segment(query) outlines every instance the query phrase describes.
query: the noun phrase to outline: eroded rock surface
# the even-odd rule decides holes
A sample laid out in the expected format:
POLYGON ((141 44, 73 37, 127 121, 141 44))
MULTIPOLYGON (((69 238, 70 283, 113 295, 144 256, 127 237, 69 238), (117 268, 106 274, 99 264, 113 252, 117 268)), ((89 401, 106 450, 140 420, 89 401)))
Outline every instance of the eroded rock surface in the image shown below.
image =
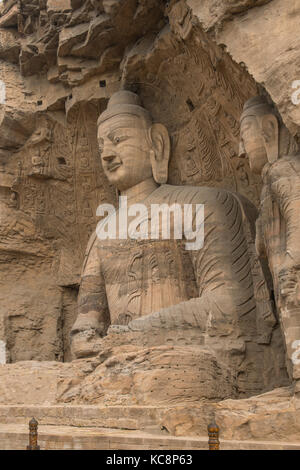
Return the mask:
MULTIPOLYGON (((52 361, 68 361, 72 360, 69 335, 77 314, 77 296, 86 245, 97 223, 96 207, 103 202, 116 203, 115 189, 108 183, 101 166, 96 137, 96 122, 112 94, 123 87, 138 93, 154 120, 165 125, 171 137, 172 155, 169 166, 168 184, 212 187, 236 193, 259 209, 262 175, 251 172, 248 159, 239 154, 240 118, 244 104, 250 98, 260 93, 275 105, 296 147, 299 135, 300 114, 293 98, 300 76, 298 26, 300 11, 297 3, 277 0, 218 0, 198 2, 194 0, 175 0, 167 3, 157 0, 3 0, 0 21, 0 66, 1 94, 0 117, 0 362, 15 362, 25 360, 52 361)), ((265 384, 258 384, 249 364, 244 364, 239 378, 230 376, 232 370, 220 367, 211 354, 194 350, 187 337, 180 345, 165 349, 159 344, 146 344, 141 349, 133 339, 128 346, 109 344, 102 359, 77 361, 73 364, 32 364, 35 371, 41 367, 41 381, 51 377, 51 383, 59 382, 59 388, 48 394, 44 385, 43 394, 51 401, 106 404, 165 404, 183 401, 196 403, 200 395, 212 401, 245 393, 244 384, 253 381, 253 393, 286 384, 283 343, 276 313, 273 326, 257 340, 257 355, 261 355, 273 329, 273 354, 264 357, 265 384), (191 371, 198 361, 208 366, 200 368, 197 382, 191 371), (274 380, 274 366, 277 374, 283 382, 274 380), (171 395, 162 394, 162 390, 169 390, 171 395), (169 376, 164 374, 167 363, 169 376), (165 381, 169 377, 172 386, 165 381)), ((267 304, 270 300, 260 283, 261 268, 254 247, 255 232, 245 221, 252 261, 251 271, 256 288, 255 296, 267 304)), ((245 400, 236 425, 231 422, 231 429, 246 429, 245 437, 260 438, 251 409, 256 403, 245 400)), ((173 433, 193 432, 191 413, 184 419, 178 411, 178 432, 175 417, 167 426, 173 433)), ((22 372, 22 365, 2 366, 3 378, 9 369, 15 378, 22 372)), ((258 398, 257 412, 266 419, 265 400, 258 398)), ((274 409, 290 399, 274 393, 274 409)), ((290 403, 283 417, 290 426, 290 403)), ((241 345, 231 347, 239 357, 241 345)), ((291 427, 293 436, 298 436, 298 429, 291 427)), ((272 281, 268 278, 268 292, 272 290, 272 281)), ((35 394, 31 401, 44 400, 35 394)), ((285 423, 276 438, 285 432, 285 423)), ((219 419, 227 419, 225 410, 219 419)), ((27 362, 25 370, 33 370, 27 362)), ((5 392, 4 401, 11 400, 5 392)))
MULTIPOLYGON (((36 416, 41 424, 110 427, 120 429, 142 429, 157 434, 180 436, 207 436, 207 425, 213 413, 221 430, 221 439, 227 439, 287 442, 287 436, 292 443, 300 441, 299 415, 299 399, 295 398, 291 388, 278 388, 265 394, 241 400, 233 399, 218 401, 215 390, 213 399, 209 401, 205 399, 199 400, 196 396, 195 380, 192 387, 187 374, 187 381, 182 382, 183 369, 175 369, 175 350, 145 350, 139 355, 127 349, 112 362, 107 359, 82 360, 64 364, 32 361, 0 366, 0 412, 2 422, 15 422, 22 423, 26 420, 28 412, 36 416), (107 385, 109 370, 115 367, 116 377, 115 382, 124 394, 118 396, 107 385), (136 362, 136 375, 126 375, 124 367, 120 370, 118 366, 121 355, 128 364, 136 362), (156 369, 142 373, 143 357, 155 359, 156 369), (158 364, 162 367, 173 366, 173 374, 166 384, 166 368, 159 375, 158 364), (158 390, 157 385, 164 385, 163 390, 158 390), (104 372, 106 360, 107 372, 104 372), (138 389, 144 393, 135 393, 138 389), (169 392, 165 393, 166 387, 169 392)), ((213 385, 207 380, 211 369, 199 373, 205 381, 199 383, 208 391, 207 385, 213 385)), ((188 350, 181 349, 183 360, 188 350)))

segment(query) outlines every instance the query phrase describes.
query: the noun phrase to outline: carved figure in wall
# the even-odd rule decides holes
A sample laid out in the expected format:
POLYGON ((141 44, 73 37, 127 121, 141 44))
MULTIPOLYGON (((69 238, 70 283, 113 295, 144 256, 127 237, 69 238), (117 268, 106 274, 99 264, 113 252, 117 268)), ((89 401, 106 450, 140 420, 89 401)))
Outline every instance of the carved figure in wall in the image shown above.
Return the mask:
POLYGON ((10 196, 9 203, 8 201, 8 206, 12 208, 18 208, 18 196, 16 192, 12 192, 10 196))
POLYGON ((183 183, 191 185, 192 184, 196 185, 200 183, 210 183, 222 180, 222 162, 217 151, 212 137, 208 132, 203 129, 203 117, 196 115, 187 126, 182 129, 176 151, 178 158, 181 171, 181 179, 183 183))
POLYGON ((18 206, 18 197, 17 192, 13 190, 14 177, 11 175, 5 172, 3 168, 0 167, 0 201, 4 203, 9 207, 13 208, 17 208, 18 206))
POLYGON ((44 160, 38 155, 34 155, 31 160, 32 166, 32 173, 29 175, 35 176, 39 176, 41 177, 45 175, 45 171, 46 169, 44 160))
POLYGON ((188 38, 192 30, 192 14, 190 9, 184 1, 175 2, 172 0, 169 5, 166 13, 168 13, 171 27, 175 34, 176 34, 185 41, 188 38))
POLYGON ((52 142, 52 128, 49 122, 45 119, 41 121, 40 125, 36 131, 32 135, 28 141, 26 147, 30 156, 28 176, 31 176, 39 178, 50 178, 52 175, 51 166, 49 157, 50 151, 50 146, 52 142))
MULTIPOLYGON (((190 251, 185 250, 185 240, 171 239, 128 239, 121 238, 102 240, 94 234, 89 243, 84 264, 79 295, 78 316, 72 330, 72 351, 76 358, 91 356, 101 351, 105 337, 116 334, 120 338, 131 333, 144 336, 149 342, 159 331, 161 344, 167 344, 166 338, 170 331, 192 331, 197 333, 190 339, 210 350, 212 354, 229 367, 246 367, 247 361, 256 361, 248 350, 249 344, 257 343, 256 306, 248 247, 243 228, 243 217, 240 200, 230 192, 213 188, 172 186, 167 184, 170 143, 167 129, 162 124, 153 124, 150 114, 142 107, 139 97, 132 92, 120 91, 110 98, 107 110, 101 114, 98 123, 98 139, 104 171, 108 179, 128 201, 128 205, 142 203, 149 208, 154 204, 177 204, 182 208, 187 204, 204 204, 204 247, 190 251)), ((143 339, 137 339, 142 346, 143 339)))
POLYGON ((252 171, 262 175, 263 181, 263 187, 261 196, 260 215, 257 224, 256 246, 258 254, 262 257, 267 257, 274 281, 275 297, 285 338, 290 373, 296 379, 300 379, 300 369, 294 357, 300 340, 300 195, 300 155, 297 151, 297 145, 281 122, 274 109, 261 97, 256 97, 246 102, 241 119, 241 152, 247 154, 252 171))

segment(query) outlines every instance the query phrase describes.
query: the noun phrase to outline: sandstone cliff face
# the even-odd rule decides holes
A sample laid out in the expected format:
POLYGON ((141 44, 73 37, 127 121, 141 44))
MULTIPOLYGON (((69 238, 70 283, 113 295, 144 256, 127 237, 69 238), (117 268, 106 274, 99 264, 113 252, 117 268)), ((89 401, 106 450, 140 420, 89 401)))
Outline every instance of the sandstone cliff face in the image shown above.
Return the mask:
POLYGON ((123 85, 138 92, 155 120, 165 123, 171 135, 173 156, 170 165, 169 183, 221 187, 236 191, 258 206, 262 181, 250 173, 248 162, 238 156, 239 119, 244 102, 259 92, 271 96, 290 132, 298 136, 300 120, 299 108, 291 102, 292 82, 300 77, 299 47, 296 30, 300 12, 296 2, 232 0, 196 1, 122 0, 3 0, 0 21, 0 79, 5 85, 5 98, 0 110, 0 340, 5 344, 7 362, 32 359, 70 361, 69 332, 76 315, 76 301, 80 270, 87 241, 97 222, 96 207, 103 202, 113 202, 116 195, 103 176, 96 143, 96 120, 111 94, 123 85))
POLYGON ((242 63, 258 84, 263 85, 278 108, 285 123, 291 132, 295 135, 299 135, 300 113, 299 106, 293 102, 292 96, 299 87, 300 72, 299 51, 300 44, 297 32, 300 10, 300 5, 298 1, 283 2, 279 0, 253 1, 248 0, 235 2, 223 1, 203 2, 208 5, 203 8, 199 6, 198 1, 188 0, 188 4, 203 27, 218 44, 223 45, 235 62, 242 63), (242 15, 236 14, 243 11, 242 15))

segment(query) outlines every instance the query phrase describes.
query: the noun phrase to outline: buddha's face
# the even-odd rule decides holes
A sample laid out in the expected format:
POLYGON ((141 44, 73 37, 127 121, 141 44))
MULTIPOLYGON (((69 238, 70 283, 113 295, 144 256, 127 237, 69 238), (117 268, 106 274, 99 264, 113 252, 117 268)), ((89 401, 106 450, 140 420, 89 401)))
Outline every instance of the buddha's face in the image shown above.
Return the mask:
POLYGON ((241 139, 245 149, 245 151, 249 158, 249 162, 250 168, 252 172, 257 174, 261 174, 263 168, 268 161, 267 154, 263 137, 262 131, 255 116, 248 116, 243 119, 241 125, 241 139))
POLYGON ((148 130, 146 125, 143 120, 131 115, 121 115, 115 116, 100 124, 98 131, 98 140, 104 172, 108 179, 118 190, 123 191, 136 185, 153 176, 150 158, 151 145, 148 140, 147 135, 148 130))

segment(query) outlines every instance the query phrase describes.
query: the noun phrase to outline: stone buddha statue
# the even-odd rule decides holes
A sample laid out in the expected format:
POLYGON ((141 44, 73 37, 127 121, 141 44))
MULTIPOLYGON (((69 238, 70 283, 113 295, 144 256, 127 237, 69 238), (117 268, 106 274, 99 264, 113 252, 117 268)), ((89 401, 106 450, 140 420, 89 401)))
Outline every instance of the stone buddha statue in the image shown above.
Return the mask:
MULTIPOLYGON (((127 205, 142 204, 147 207, 164 204, 170 207, 175 204, 183 209, 187 206, 204 205, 204 245, 187 251, 185 239, 165 238, 134 239, 123 237, 100 239, 95 232, 91 238, 86 252, 81 281, 78 304, 78 316, 71 332, 73 354, 77 359, 99 354, 108 345, 134 344, 141 347, 152 347, 160 345, 184 345, 204 351, 225 370, 230 370, 233 382, 238 378, 241 389, 248 393, 263 389, 263 379, 262 367, 267 364, 277 346, 272 343, 265 346, 259 345, 257 325, 257 303, 254 292, 250 253, 244 230, 242 202, 235 194, 216 188, 167 185, 170 150, 170 141, 167 129, 161 124, 153 123, 150 115, 136 94, 128 91, 121 91, 114 94, 109 101, 107 109, 100 116, 98 122, 98 140, 104 172, 108 179, 117 189, 121 198, 127 197, 127 205)), ((269 367, 270 381, 278 379, 279 375, 269 367)))
POLYGON ((300 200, 300 156, 296 142, 282 123, 275 110, 261 97, 255 97, 246 102, 241 118, 241 151, 249 157, 250 168, 257 174, 261 174, 263 181, 263 187, 261 195, 260 212, 257 224, 256 245, 259 256, 267 258, 273 278, 276 303, 279 311, 282 328, 285 337, 290 375, 300 380, 300 347, 300 200))

